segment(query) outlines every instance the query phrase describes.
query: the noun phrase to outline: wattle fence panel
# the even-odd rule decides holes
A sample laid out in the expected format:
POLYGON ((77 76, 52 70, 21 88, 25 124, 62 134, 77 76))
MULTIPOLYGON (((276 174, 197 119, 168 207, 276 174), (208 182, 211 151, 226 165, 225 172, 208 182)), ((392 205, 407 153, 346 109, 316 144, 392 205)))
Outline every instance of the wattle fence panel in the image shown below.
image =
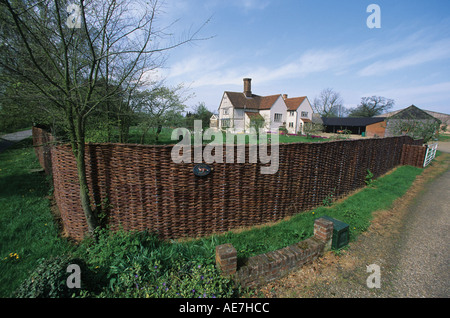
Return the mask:
MULTIPOLYGON (((261 174, 261 163, 248 163, 248 145, 246 163, 226 163, 226 146, 223 152, 224 163, 211 163, 212 172, 204 177, 195 176, 192 170, 196 163, 173 163, 171 156, 172 146, 152 146, 128 144, 86 144, 86 154, 87 175, 92 202, 101 210, 105 222, 113 229, 136 230, 146 230, 157 233, 162 239, 171 239, 202 236, 279 220, 323 204, 323 200, 331 194, 337 199, 365 185, 364 180, 368 169, 377 177, 400 165, 404 145, 420 145, 422 141, 416 141, 406 136, 386 138, 335 141, 331 142, 280 144, 279 149, 279 168, 276 174, 261 174)), ((52 146, 51 157, 55 197, 67 235, 81 241, 87 231, 86 221, 80 204, 78 180, 75 159, 69 145, 52 146)))

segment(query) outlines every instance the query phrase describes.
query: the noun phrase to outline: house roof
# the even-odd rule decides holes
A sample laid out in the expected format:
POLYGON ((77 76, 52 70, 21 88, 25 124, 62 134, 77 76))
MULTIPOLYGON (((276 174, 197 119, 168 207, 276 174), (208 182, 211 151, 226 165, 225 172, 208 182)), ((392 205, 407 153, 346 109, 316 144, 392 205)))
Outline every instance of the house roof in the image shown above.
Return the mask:
POLYGON ((365 126, 376 123, 384 121, 386 119, 383 117, 374 117, 354 118, 348 117, 344 118, 338 117, 322 117, 323 124, 326 126, 345 126, 349 127, 352 126, 365 126))
POLYGON ((245 112, 245 116, 246 114, 250 119, 251 120, 264 120, 264 119, 260 113, 256 112, 245 112))
POLYGON ((448 126, 450 123, 450 115, 443 113, 431 111, 425 110, 424 111, 435 118, 440 120, 442 123, 446 123, 448 126))
POLYGON ((294 111, 298 109, 298 108, 303 102, 306 98, 306 96, 302 96, 304 97, 287 98, 284 100, 288 109, 289 110, 294 111))
POLYGON ((226 91, 225 93, 235 108, 242 109, 266 110, 270 109, 276 101, 277 99, 281 97, 281 94, 276 95, 264 96, 254 95, 253 93, 251 97, 246 97, 244 93, 236 92, 230 92, 226 91))
POLYGON ((323 124, 323 121, 321 117, 320 118, 320 114, 314 113, 312 115, 312 122, 316 124, 323 124))

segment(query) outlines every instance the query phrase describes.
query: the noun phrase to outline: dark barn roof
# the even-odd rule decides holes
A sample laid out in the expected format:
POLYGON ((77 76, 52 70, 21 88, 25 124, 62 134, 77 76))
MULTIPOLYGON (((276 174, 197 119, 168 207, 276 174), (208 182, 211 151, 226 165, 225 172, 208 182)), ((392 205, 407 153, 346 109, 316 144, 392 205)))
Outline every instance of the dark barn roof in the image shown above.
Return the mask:
POLYGON ((366 131, 366 126, 376 123, 383 122, 386 118, 378 117, 365 117, 361 118, 345 117, 347 118, 336 117, 326 118, 322 117, 323 124, 325 128, 325 132, 330 133, 335 133, 340 130, 349 130, 353 134, 360 134, 366 131))
POLYGON ((391 118, 396 119, 410 119, 431 120, 439 120, 414 105, 409 106, 409 107, 402 110, 392 116, 391 117, 391 118))
POLYGON ((331 126, 354 127, 360 127, 365 126, 376 123, 381 122, 385 120, 385 118, 381 117, 374 117, 354 118, 348 117, 344 118, 338 117, 333 117, 325 118, 327 117, 322 117, 323 125, 327 126, 331 126))

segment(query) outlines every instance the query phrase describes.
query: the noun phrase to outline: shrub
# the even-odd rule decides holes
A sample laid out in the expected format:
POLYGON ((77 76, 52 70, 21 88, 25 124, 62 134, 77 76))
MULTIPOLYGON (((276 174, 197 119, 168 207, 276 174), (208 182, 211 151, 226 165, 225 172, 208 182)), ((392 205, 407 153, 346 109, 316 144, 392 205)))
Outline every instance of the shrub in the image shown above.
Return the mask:
POLYGON ((103 230, 98 235, 97 243, 87 243, 81 250, 86 251, 81 255, 92 268, 98 268, 99 272, 103 273, 103 278, 105 282, 101 291, 95 297, 130 297, 173 298, 184 297, 189 298, 196 297, 228 297, 235 295, 236 289, 233 281, 222 276, 215 266, 213 249, 207 248, 201 245, 165 242, 160 240, 154 235, 147 232, 128 232, 121 230, 114 232, 103 230))
POLYGON ((331 206, 333 202, 334 198, 334 193, 336 190, 336 188, 332 188, 334 189, 322 200, 323 205, 326 206, 331 206))
POLYGON ((365 171, 367 171, 367 175, 365 177, 365 182, 367 186, 371 186, 373 182, 373 178, 374 176, 372 172, 368 169, 365 171))
POLYGON ((19 287, 15 292, 15 296, 19 298, 65 298, 75 296, 84 293, 94 291, 97 285, 93 275, 83 260, 66 255, 62 255, 46 260, 41 260, 36 268, 31 274, 19 287), (67 267, 71 264, 76 264, 80 267, 81 273, 84 279, 81 279, 81 288, 74 288, 72 289, 67 286, 67 280, 71 273, 67 271, 67 267))
POLYGON ((132 297, 161 298, 210 298, 231 297, 236 295, 236 289, 233 282, 228 278, 222 277, 215 265, 208 262, 196 262, 178 259, 169 266, 160 266, 159 263, 147 264, 143 268, 141 264, 135 263, 125 269, 117 270, 112 270, 111 275, 110 286, 101 293, 98 297, 132 297))
POLYGON ((288 133, 288 129, 284 126, 280 126, 279 129, 280 134, 286 134, 288 133))

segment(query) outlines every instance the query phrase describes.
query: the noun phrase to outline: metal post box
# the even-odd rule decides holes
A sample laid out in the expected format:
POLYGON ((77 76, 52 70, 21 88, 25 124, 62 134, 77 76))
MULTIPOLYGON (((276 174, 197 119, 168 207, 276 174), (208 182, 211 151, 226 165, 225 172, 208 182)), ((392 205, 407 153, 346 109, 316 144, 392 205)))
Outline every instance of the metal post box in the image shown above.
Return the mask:
POLYGON ((338 249, 341 248, 349 243, 349 225, 343 222, 328 216, 323 216, 323 218, 324 218, 332 222, 333 222, 333 234, 331 247, 334 249, 338 249))

